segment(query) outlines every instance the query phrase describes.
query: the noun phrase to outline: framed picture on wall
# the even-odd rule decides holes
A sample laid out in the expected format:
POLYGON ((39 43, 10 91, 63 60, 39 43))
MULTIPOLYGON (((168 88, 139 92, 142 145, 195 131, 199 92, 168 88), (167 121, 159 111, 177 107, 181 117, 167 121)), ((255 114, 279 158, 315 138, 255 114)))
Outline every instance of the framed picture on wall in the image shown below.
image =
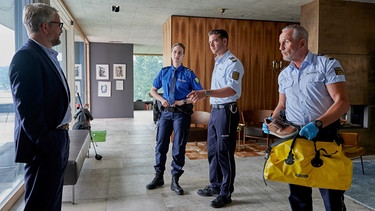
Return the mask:
POLYGON ((96 79, 99 80, 108 80, 109 78, 109 65, 107 64, 97 64, 96 67, 96 79))
POLYGON ((81 91, 80 93, 81 87, 81 82, 79 81, 75 81, 75 93, 76 93, 80 94, 78 95, 81 96, 81 91))
POLYGON ((76 81, 77 80, 81 80, 82 78, 82 64, 75 64, 74 73, 76 81))
POLYGON ((98 97, 111 97, 111 82, 105 82, 99 81, 98 84, 98 97))
POLYGON ((126 79, 126 64, 114 64, 113 67, 113 79, 126 79))
POLYGON ((121 80, 117 80, 116 83, 116 90, 123 90, 123 81, 121 80))

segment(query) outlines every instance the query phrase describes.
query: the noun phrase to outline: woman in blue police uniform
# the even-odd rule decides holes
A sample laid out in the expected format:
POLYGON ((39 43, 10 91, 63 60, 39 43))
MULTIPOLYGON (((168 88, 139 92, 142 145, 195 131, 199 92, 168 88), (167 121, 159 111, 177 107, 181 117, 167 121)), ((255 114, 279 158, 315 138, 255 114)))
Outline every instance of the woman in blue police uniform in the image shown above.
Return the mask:
POLYGON ((215 208, 221 207, 227 204, 231 203, 231 195, 234 190, 235 166, 234 154, 236 145, 236 132, 239 121, 239 112, 237 108, 236 101, 241 97, 241 87, 244 70, 242 63, 228 50, 228 33, 224 30, 219 29, 208 32, 211 51, 216 54, 215 65, 212 76, 211 86, 211 90, 194 91, 189 96, 195 101, 209 97, 212 109, 208 129, 208 147, 207 145, 210 177, 210 185, 197 191, 200 196, 211 196, 218 195, 216 199, 211 202, 211 206, 215 208))
POLYGON ((181 43, 177 43, 172 46, 172 51, 171 56, 173 65, 162 69, 154 80, 150 93, 153 97, 161 103, 161 115, 158 124, 155 152, 156 165, 154 166, 155 170, 155 179, 145 187, 148 189, 154 189, 160 186, 164 185, 163 175, 165 170, 166 158, 169 146, 172 131, 174 131, 174 136, 172 150, 172 168, 171 172, 172 176, 171 188, 177 195, 183 195, 183 190, 178 183, 180 177, 184 172, 182 169, 185 163, 185 149, 190 128, 191 120, 191 115, 193 112, 192 100, 187 98, 187 95, 194 90, 202 90, 202 87, 197 77, 193 71, 183 66, 182 62, 185 52, 185 46, 181 43), (161 87, 164 93, 161 95, 157 92, 161 87))

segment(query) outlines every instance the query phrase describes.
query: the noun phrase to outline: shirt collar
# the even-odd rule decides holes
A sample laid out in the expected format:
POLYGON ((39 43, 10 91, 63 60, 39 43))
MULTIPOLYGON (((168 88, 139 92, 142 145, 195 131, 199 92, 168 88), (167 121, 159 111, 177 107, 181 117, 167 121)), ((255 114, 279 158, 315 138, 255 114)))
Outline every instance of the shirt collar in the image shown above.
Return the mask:
POLYGON ((55 58, 57 58, 58 54, 58 52, 51 48, 48 48, 42 45, 38 42, 35 40, 31 38, 29 38, 33 41, 43 49, 47 54, 47 55, 51 56, 55 58))
MULTIPOLYGON (((302 69, 308 65, 312 63, 313 59, 313 55, 310 50, 309 52, 308 50, 308 52, 304 60, 301 65, 300 69, 302 69)), ((293 72, 293 70, 297 70, 297 68, 296 68, 294 63, 292 62, 290 62, 289 66, 293 72)))
POLYGON ((215 57, 215 61, 219 63, 223 63, 228 58, 231 53, 230 54, 230 50, 227 50, 225 54, 221 57, 220 58, 217 56, 215 57))
POLYGON ((172 64, 171 69, 172 70, 174 70, 178 72, 183 69, 183 64, 182 64, 177 68, 175 68, 172 64))

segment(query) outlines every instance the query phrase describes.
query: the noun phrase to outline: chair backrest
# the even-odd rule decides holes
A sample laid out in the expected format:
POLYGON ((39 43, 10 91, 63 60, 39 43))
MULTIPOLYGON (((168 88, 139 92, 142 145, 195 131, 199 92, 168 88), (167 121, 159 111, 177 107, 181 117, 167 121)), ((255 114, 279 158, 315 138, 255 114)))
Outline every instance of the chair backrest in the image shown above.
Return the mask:
POLYGON ((264 121, 264 119, 268 117, 272 114, 273 110, 245 110, 241 112, 242 119, 246 125, 261 125, 264 121))
POLYGON ((359 137, 358 133, 352 132, 339 132, 339 137, 343 139, 344 143, 343 144, 344 147, 357 146, 358 146, 358 141, 359 137))
POLYGON ((199 126, 207 127, 209 120, 210 116, 210 112, 202 111, 194 111, 192 115, 191 116, 191 124, 194 124, 196 127, 199 126))

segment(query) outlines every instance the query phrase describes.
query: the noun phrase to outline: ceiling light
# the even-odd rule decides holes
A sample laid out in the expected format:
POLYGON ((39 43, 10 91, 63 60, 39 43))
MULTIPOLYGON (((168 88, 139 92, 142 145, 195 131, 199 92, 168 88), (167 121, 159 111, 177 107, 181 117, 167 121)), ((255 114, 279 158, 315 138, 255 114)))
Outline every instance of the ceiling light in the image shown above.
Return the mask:
POLYGON ((120 6, 114 6, 116 5, 112 6, 112 12, 119 12, 120 10, 120 6))

